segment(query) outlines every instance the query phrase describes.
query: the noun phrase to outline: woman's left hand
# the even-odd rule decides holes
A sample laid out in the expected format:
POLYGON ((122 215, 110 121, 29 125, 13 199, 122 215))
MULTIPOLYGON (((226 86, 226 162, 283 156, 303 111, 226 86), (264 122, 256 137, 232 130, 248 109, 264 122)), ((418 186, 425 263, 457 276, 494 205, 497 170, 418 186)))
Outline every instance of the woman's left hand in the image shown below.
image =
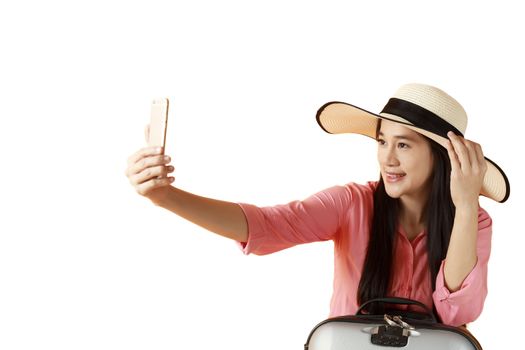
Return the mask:
POLYGON ((450 182, 452 199, 456 208, 466 206, 478 205, 479 196, 487 168, 486 162, 480 145, 456 135, 452 132, 447 133, 449 140, 446 145, 451 164, 451 173, 450 182))

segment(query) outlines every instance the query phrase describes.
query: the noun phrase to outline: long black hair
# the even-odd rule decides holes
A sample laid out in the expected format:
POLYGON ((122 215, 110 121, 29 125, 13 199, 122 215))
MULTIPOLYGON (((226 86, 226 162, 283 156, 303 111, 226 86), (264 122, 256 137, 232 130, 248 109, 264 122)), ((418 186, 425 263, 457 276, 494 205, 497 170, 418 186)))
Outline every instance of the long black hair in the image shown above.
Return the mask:
MULTIPOLYGON (((373 298, 386 297, 390 283, 395 238, 395 234, 398 227, 399 205, 399 199, 390 197, 386 192, 383 180, 380 174, 379 183, 374 193, 373 216, 371 224, 369 243, 357 294, 358 304, 361 304, 373 298)), ((428 201, 426 205, 426 219, 428 264, 431 275, 432 290, 435 290, 435 281, 442 261, 446 255, 454 220, 455 210, 450 191, 450 174, 451 170, 450 161, 447 150, 434 141, 425 137, 430 144, 434 162, 434 169, 431 181, 431 189, 428 201)), ((383 313, 380 305, 372 305, 369 311, 375 313, 383 313)), ((376 135, 378 135, 382 120, 378 120, 376 135)))

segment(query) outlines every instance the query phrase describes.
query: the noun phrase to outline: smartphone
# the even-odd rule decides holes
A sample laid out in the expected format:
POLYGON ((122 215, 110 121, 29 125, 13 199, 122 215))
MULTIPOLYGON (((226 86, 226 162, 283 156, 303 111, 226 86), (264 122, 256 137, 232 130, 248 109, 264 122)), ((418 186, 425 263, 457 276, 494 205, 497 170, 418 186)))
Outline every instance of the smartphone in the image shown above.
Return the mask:
POLYGON ((152 101, 151 107, 151 111, 148 141, 149 139, 148 145, 152 147, 161 147, 165 148, 166 136, 168 117, 169 100, 166 98, 159 98, 152 101))

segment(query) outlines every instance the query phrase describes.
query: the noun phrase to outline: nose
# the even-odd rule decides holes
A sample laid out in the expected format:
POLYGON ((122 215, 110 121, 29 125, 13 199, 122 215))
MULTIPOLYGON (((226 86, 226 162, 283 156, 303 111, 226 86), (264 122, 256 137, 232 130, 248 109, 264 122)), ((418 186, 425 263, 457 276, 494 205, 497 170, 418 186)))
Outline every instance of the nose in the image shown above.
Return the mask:
POLYGON ((380 147, 378 156, 380 164, 388 166, 397 166, 399 165, 399 161, 394 147, 392 147, 388 146, 388 147, 381 148, 380 147))

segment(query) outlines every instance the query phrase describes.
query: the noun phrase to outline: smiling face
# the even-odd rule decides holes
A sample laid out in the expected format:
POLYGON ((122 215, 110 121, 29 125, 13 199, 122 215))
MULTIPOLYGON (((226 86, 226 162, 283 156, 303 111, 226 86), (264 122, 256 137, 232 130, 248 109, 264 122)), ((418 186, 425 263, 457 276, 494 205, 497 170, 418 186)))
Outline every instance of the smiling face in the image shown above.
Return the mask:
POLYGON ((381 175, 385 185, 385 189, 388 195, 393 198, 407 199, 419 201, 422 203, 426 202, 430 189, 430 183, 434 165, 432 152, 430 144, 422 135, 397 123, 385 120, 382 120, 377 139, 378 141, 378 159, 381 171, 381 175))

